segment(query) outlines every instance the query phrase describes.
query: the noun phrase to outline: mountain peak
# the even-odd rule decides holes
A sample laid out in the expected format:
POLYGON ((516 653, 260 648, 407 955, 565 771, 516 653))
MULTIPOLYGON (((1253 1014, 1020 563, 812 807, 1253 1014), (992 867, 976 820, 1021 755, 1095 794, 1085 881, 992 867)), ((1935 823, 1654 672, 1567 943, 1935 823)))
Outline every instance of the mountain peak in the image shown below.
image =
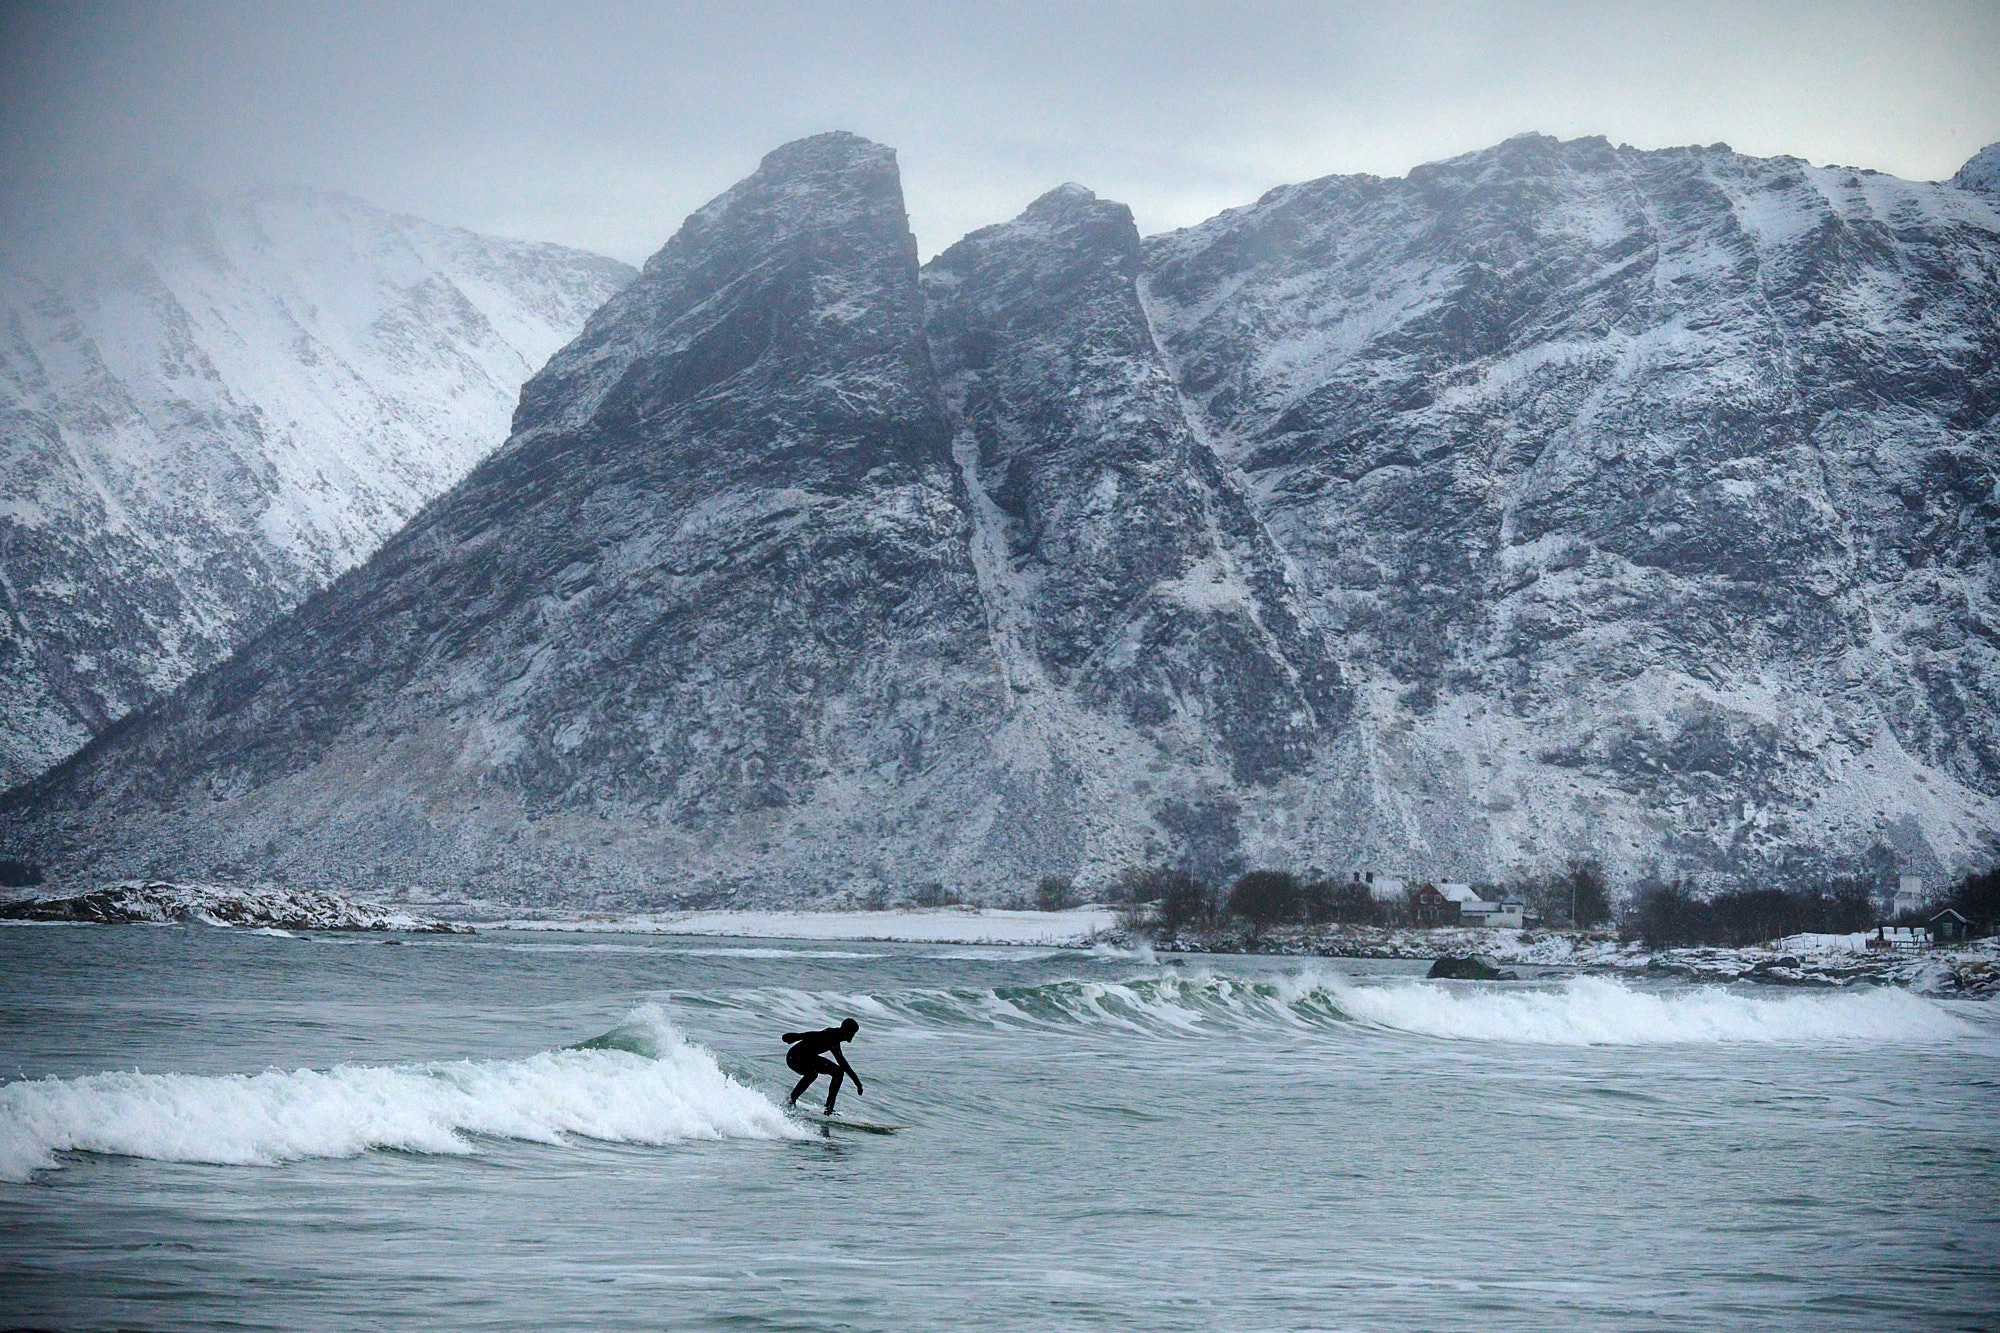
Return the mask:
POLYGON ((1951 183, 1961 188, 1979 191, 2000 197, 2000 141, 1987 146, 1968 160, 1951 179, 1951 183))
POLYGON ((913 268, 916 244, 909 233, 895 151, 851 133, 835 131, 793 141, 765 155, 756 171, 690 216, 679 231, 644 267, 647 278, 682 267, 689 258, 727 237, 730 244, 757 246, 783 245, 785 237, 855 227, 906 236, 913 268))
POLYGON ((1029 206, 1029 213, 1043 208, 1097 203, 1099 199, 1091 189, 1074 182, 1066 182, 1045 193, 1029 206))
POLYGON ((850 170, 858 167, 885 164, 894 166, 895 150, 850 132, 836 130, 805 137, 786 143, 766 154, 761 161, 758 174, 802 173, 832 170, 850 170))

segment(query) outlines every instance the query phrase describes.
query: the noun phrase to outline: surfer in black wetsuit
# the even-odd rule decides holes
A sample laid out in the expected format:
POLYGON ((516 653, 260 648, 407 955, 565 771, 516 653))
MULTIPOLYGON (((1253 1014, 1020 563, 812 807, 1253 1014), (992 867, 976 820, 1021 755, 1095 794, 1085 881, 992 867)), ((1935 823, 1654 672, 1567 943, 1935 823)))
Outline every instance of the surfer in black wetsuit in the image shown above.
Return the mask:
POLYGON ((840 1049, 841 1043, 852 1039, 858 1031, 858 1023, 850 1016, 837 1027, 807 1032, 782 1034, 782 1040, 790 1045, 786 1058, 787 1066, 802 1076, 791 1092, 787 1105, 795 1105, 799 1096, 821 1075, 830 1075, 831 1081, 825 1107, 826 1114, 832 1115, 843 1077, 852 1078, 857 1093, 866 1093, 861 1079, 849 1065, 840 1049))

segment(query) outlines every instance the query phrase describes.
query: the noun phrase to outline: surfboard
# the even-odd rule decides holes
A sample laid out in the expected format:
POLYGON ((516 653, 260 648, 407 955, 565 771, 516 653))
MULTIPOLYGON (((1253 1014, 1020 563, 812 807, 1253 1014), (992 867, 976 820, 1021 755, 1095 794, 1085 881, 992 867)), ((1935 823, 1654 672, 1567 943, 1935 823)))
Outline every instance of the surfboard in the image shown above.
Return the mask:
POLYGON ((810 1122, 833 1128, 847 1129, 866 1133, 891 1134, 910 1127, 905 1125, 884 1124, 853 1119, 839 1114, 829 1115, 823 1112, 800 1109, 797 1113, 810 1122))

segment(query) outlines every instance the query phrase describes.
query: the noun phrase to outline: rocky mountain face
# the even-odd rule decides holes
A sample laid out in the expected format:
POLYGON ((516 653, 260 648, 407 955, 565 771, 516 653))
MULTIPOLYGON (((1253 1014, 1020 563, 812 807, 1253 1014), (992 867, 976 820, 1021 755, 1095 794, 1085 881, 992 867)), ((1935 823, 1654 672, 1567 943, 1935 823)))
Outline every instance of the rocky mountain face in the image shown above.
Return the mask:
POLYGON ((1238 864, 1243 820, 1293 800, 1347 705, 1337 666, 1308 622, 1284 561, 1188 420, 1138 301, 1140 242, 1128 211, 1070 188, 952 249, 921 280, 891 152, 849 135, 790 144, 700 213, 524 388, 512 438, 366 563, 172 700, 11 798, 10 835, 63 876, 98 877, 126 864, 369 887, 411 884, 566 900, 859 900, 929 881, 996 891, 1050 872, 1105 877, 1145 854, 1238 864))
POLYGON ((121 822, 155 847, 106 839, 105 860, 214 865, 223 877, 252 870, 333 883, 454 884, 559 895, 609 884, 634 892, 721 864, 788 868, 794 844, 867 839, 907 818, 923 776, 949 796, 949 765, 982 730, 997 693, 944 417, 923 340, 915 260, 891 153, 839 135, 780 149, 756 175, 700 211, 523 391, 511 439, 364 564, 148 719, 55 772, 51 795, 81 818, 68 832, 97 851, 86 810, 132 809, 142 791, 162 794, 144 816, 121 822))
POLYGON ((1312 610, 1353 679, 1370 796, 1349 805, 1361 859, 1464 876, 1595 852, 1627 879, 1650 873, 1729 879, 1782 867, 1826 871, 1897 865, 1933 876, 1991 855, 2000 820, 2000 432, 2000 223, 1977 158, 1953 186, 1739 155, 1722 146, 1653 152, 1530 136, 1391 180, 1343 176, 1276 190, 1255 205, 1148 243, 1146 287, 1159 334, 1221 455, 1241 473, 1271 534, 1301 570, 1312 610))
POLYGON ((0 788, 39 772, 140 703, 168 691, 365 556, 503 437, 521 383, 632 275, 628 266, 577 251, 489 238, 384 213, 350 199, 290 190, 214 199, 165 183, 126 212, 80 223, 58 240, 10 237, 0 268, 0 788))
POLYGON ((1653 153, 1529 137, 1392 180, 1331 177, 1142 245, 1126 209, 1068 185, 918 267, 889 150, 843 134, 789 144, 689 222, 524 390, 509 441, 355 570, 174 696, 0 802, 0 851, 40 861, 58 883, 161 874, 622 904, 856 902, 934 881, 989 898, 1059 873, 1099 886, 1135 861, 1180 861, 1214 877, 1257 863, 1485 879, 1596 854, 1619 879, 1950 869, 1989 856, 2000 819, 2000 663, 1995 615, 2000 214, 1976 181, 1931 185, 1701 148, 1653 153))
POLYGON ((1002 744, 1019 783, 1030 772, 1042 795, 1045 848, 1072 849, 1068 857, 1042 856, 1045 871, 1105 870, 1117 857, 1186 859, 1212 875, 1241 864, 1244 826, 1290 806, 1347 711, 1339 665, 1308 620, 1283 558, 1185 411, 1139 300, 1141 244, 1129 210, 1068 185, 1040 199, 1013 223, 977 232, 939 255, 923 272, 930 346, 952 414, 996 653, 1007 673, 1010 705, 1002 744))

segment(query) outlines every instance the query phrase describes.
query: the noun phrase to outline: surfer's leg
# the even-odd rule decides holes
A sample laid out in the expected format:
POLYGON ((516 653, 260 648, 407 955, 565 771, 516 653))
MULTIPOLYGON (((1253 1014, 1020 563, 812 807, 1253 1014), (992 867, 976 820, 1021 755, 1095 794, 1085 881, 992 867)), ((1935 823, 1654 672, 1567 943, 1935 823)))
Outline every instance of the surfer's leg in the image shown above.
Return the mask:
POLYGON ((806 1073, 798 1082, 793 1089, 788 1100, 788 1105, 795 1105, 798 1099, 819 1076, 818 1071, 806 1073))
POLYGON ((844 1071, 836 1067, 833 1072, 825 1109, 826 1114, 833 1115, 835 1102, 845 1076, 844 1071))

